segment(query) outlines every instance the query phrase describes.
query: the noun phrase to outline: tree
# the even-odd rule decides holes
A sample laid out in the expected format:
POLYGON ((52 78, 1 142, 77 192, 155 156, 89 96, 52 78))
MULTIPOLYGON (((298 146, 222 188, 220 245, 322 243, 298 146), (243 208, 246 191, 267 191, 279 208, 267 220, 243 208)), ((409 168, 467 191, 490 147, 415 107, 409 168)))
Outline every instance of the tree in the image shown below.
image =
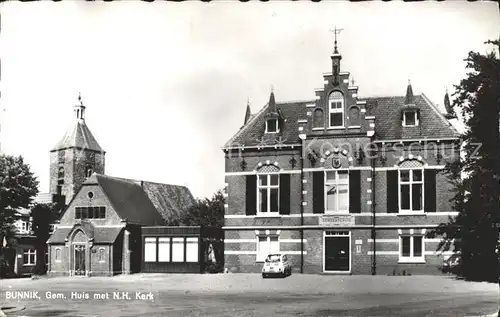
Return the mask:
POLYGON ((21 208, 29 208, 33 198, 38 192, 38 182, 36 178, 30 170, 29 166, 25 164, 21 156, 16 157, 3 154, 0 154, 0 242, 6 237, 9 246, 16 241, 14 237, 15 231, 13 224, 15 220, 15 211, 21 208))
MULTIPOLYGON (((498 261, 496 252, 499 246, 499 228, 500 212, 498 203, 500 195, 500 150, 499 127, 500 95, 500 60, 496 53, 492 52, 484 55, 476 52, 470 52, 465 60, 469 71, 466 76, 455 88, 453 107, 461 112, 466 128, 462 136, 462 157, 456 161, 447 165, 446 171, 454 185, 454 196, 452 201, 455 209, 460 213, 455 219, 450 218, 448 223, 441 224, 429 236, 440 236, 444 239, 439 243, 438 250, 449 250, 452 245, 459 254, 461 263, 458 274, 468 280, 489 281, 498 281, 498 261)), ((500 41, 489 41, 485 44, 494 44, 500 48, 500 41)))
POLYGON ((46 204, 42 203, 41 204, 37 203, 31 208, 32 225, 32 229, 36 238, 35 246, 37 255, 36 260, 36 264, 32 274, 42 275, 46 273, 47 269, 44 256, 47 251, 47 245, 46 243, 50 236, 50 227, 58 217, 59 206, 57 204, 53 203, 46 204))
POLYGON ((187 226, 200 226, 205 227, 205 232, 207 235, 208 243, 204 243, 204 252, 205 256, 209 255, 211 249, 213 250, 217 264, 215 270, 220 271, 223 269, 224 249, 223 235, 221 230, 224 223, 224 208, 225 200, 223 192, 220 190, 213 195, 211 199, 206 198, 202 199, 197 199, 194 205, 189 208, 186 213, 181 216, 180 223, 187 226))

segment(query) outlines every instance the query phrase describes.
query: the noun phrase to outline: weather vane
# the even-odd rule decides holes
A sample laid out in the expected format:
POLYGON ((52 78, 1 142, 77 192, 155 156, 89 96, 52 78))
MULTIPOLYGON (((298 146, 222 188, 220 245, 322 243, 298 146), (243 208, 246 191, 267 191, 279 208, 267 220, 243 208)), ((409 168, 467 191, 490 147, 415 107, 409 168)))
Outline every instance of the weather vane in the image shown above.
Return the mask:
POLYGON ((337 45, 337 34, 340 34, 341 31, 343 31, 343 28, 338 28, 335 26, 334 25, 334 29, 329 30, 334 33, 334 54, 338 54, 337 45))

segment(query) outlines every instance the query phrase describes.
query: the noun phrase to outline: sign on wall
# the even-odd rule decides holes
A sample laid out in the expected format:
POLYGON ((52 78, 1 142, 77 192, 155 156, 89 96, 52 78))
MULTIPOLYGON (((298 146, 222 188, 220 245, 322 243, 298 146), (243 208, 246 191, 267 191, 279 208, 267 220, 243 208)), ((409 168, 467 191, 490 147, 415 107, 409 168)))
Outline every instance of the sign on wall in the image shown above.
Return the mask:
POLYGON ((353 226, 355 223, 355 219, 353 216, 347 215, 324 215, 319 218, 319 225, 332 227, 353 226))

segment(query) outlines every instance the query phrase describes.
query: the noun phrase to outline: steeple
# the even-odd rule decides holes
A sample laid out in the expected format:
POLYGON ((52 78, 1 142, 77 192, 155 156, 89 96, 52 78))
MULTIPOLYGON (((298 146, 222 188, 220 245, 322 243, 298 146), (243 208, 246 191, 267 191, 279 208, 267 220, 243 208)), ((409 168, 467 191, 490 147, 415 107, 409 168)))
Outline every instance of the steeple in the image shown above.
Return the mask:
POLYGON ((58 198, 58 202, 63 196, 66 204, 72 199, 75 193, 79 190, 85 179, 94 173, 104 174, 105 170, 105 153, 96 140, 85 122, 85 107, 82 101, 81 95, 78 95, 78 102, 74 107, 74 114, 75 116, 66 132, 57 144, 50 152, 51 161, 50 166, 50 182, 49 191, 58 198))
POLYGON ((246 124, 250 118, 251 116, 251 111, 249 99, 247 101, 246 114, 245 112, 244 124, 246 124))
POLYGON ((409 78, 408 80, 408 84, 406 92, 405 101, 405 105, 409 105, 414 104, 414 97, 412 88, 411 83, 409 78))
POLYGON ((452 107, 450 103, 449 94, 447 88, 446 91, 444 98, 444 103, 446 114, 445 112, 445 117, 448 119, 452 119, 456 117, 452 107))
POLYGON ((74 107, 74 112, 77 120, 81 120, 84 121, 85 117, 84 113, 85 111, 85 107, 83 104, 81 95, 79 92, 78 98, 78 102, 74 107))
POLYGON ((344 29, 339 29, 335 26, 333 30, 331 30, 334 34, 334 51, 331 57, 332 61, 332 74, 334 77, 334 85, 338 85, 339 84, 338 77, 340 70, 340 62, 342 58, 342 57, 338 50, 337 43, 337 34, 341 34, 339 33, 344 29))

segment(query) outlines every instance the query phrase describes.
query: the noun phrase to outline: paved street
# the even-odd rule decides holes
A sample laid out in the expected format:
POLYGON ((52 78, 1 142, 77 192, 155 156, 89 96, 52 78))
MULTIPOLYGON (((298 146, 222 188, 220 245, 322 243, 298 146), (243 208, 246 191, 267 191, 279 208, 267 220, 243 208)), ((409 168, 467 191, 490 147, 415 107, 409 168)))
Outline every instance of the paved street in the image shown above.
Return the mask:
POLYGON ((498 288, 497 284, 463 282, 447 277, 417 276, 328 276, 295 274, 285 279, 263 279, 257 274, 188 275, 139 274, 109 278, 57 278, 33 280, 27 279, 0 280, 0 306, 20 307, 25 306, 24 310, 10 313, 6 316, 52 317, 73 316, 229 316, 427 316, 475 316, 491 314, 497 310, 498 288), (39 299, 6 299, 7 291, 38 291, 39 299), (129 298, 112 299, 113 291, 122 294, 128 292, 129 298), (95 298, 108 294, 109 299, 95 298), (142 298, 136 298, 136 292, 140 292, 142 298), (46 299, 48 291, 52 299, 46 299), (89 299, 84 299, 86 293, 89 299))

